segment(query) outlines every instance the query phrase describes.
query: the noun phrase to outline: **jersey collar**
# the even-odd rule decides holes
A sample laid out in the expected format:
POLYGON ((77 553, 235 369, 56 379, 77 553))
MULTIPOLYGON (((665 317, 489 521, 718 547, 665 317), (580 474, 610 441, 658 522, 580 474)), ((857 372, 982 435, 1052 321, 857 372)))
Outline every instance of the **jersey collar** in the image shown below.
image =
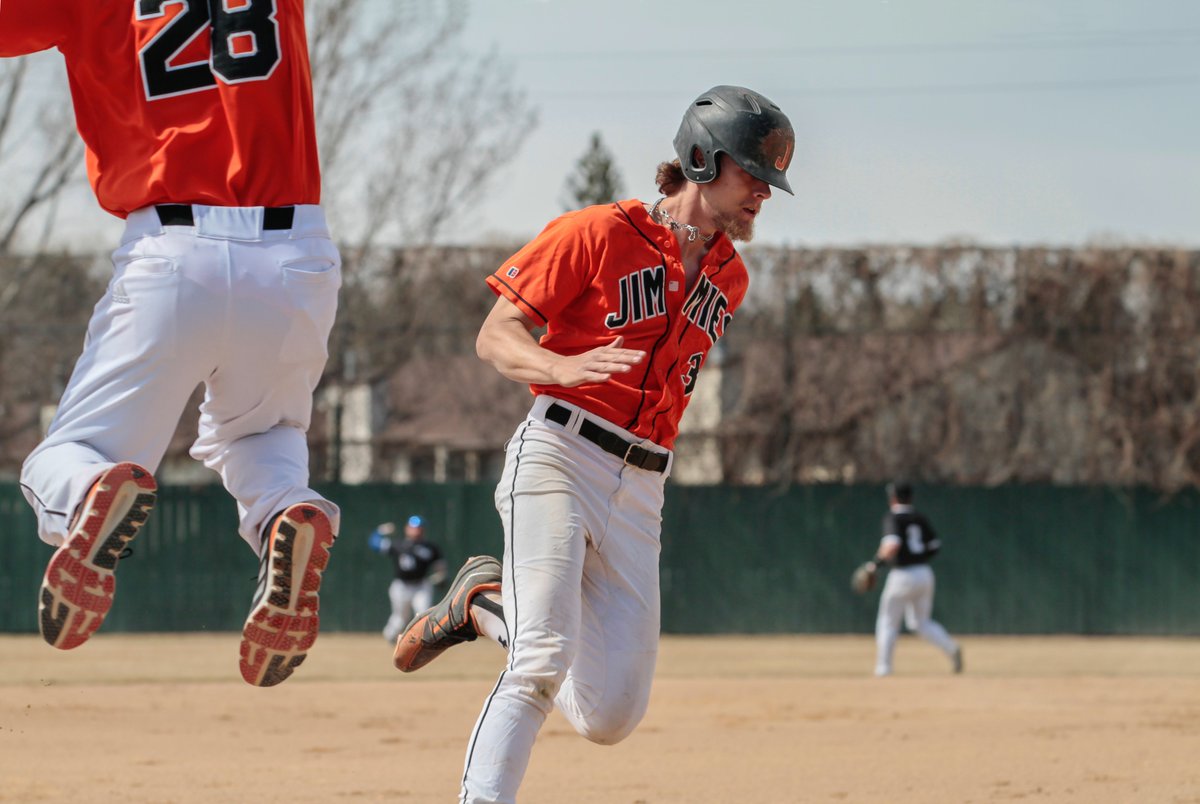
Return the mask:
MULTIPOLYGON (((617 204, 643 232, 656 232, 663 231, 671 233, 670 228, 651 219, 646 203, 638 199, 633 198, 617 202, 617 204)), ((724 232, 718 232, 714 238, 709 249, 702 260, 702 264, 726 262, 736 250, 732 242, 724 232)), ((672 235, 671 240, 675 251, 678 251, 678 244, 672 235)))

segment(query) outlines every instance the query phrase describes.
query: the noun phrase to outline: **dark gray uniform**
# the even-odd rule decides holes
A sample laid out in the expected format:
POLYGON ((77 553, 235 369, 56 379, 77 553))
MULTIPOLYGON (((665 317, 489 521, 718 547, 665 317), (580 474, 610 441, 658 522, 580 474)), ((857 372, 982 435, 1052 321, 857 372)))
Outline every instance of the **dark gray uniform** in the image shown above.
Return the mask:
POLYGON ((392 612, 383 630, 384 638, 394 643, 416 613, 424 611, 432 606, 434 587, 431 577, 435 566, 442 557, 439 548, 429 541, 400 538, 392 539, 384 537, 378 542, 380 551, 387 554, 393 563, 395 576, 389 587, 388 593, 392 612))
POLYGON ((942 626, 931 617, 935 587, 934 575, 929 561, 940 550, 941 543, 929 521, 910 505, 892 505, 883 520, 883 543, 899 542, 899 552, 885 582, 880 601, 876 626, 877 658, 875 672, 877 676, 891 675, 895 644, 903 621, 907 627, 942 650, 958 668, 959 647, 942 626))

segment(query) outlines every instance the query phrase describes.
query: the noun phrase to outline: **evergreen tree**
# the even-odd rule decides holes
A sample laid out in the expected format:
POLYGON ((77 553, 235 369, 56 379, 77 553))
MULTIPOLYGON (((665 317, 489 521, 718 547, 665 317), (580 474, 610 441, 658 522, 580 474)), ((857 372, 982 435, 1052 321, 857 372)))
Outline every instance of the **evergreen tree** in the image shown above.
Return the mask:
POLYGON ((613 157, 602 142, 599 131, 592 134, 589 150, 578 161, 574 173, 568 177, 566 184, 566 196, 564 200, 564 209, 569 210, 591 205, 610 203, 622 197, 623 191, 621 179, 614 163, 613 157))

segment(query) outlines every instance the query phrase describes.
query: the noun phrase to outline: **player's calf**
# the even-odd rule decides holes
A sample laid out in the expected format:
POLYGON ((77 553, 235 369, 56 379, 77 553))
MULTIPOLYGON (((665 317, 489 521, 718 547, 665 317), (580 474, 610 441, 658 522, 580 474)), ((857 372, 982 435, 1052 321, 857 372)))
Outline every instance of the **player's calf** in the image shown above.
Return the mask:
POLYGON ((317 637, 319 629, 319 586, 329 560, 329 551, 336 537, 328 516, 315 504, 301 503, 289 507, 272 519, 267 528, 262 548, 258 584, 250 612, 244 626, 240 652, 240 668, 243 678, 253 686, 273 686, 287 679, 304 660, 317 637))
POLYGON ((157 487, 152 474, 135 463, 123 462, 110 467, 95 480, 77 511, 65 541, 57 550, 48 564, 39 593, 39 629, 46 642, 59 649, 72 649, 84 643, 101 625, 112 606, 115 589, 115 567, 122 552, 144 524, 155 503, 157 487))

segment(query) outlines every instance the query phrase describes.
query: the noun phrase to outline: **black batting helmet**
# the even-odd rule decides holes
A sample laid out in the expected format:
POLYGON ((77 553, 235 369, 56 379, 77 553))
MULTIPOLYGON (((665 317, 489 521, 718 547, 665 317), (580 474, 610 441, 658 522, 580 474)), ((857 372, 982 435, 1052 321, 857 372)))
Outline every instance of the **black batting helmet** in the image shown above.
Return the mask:
POLYGON ((905 479, 897 479, 887 484, 886 489, 888 496, 895 499, 901 503, 910 503, 913 498, 913 488, 911 482, 905 479))
POLYGON ((725 153, 741 168, 754 177, 793 194, 786 175, 794 150, 794 133, 790 122, 777 105, 759 93, 743 87, 722 85, 712 88, 698 97, 688 108, 674 141, 675 150, 686 178, 700 184, 712 182, 718 174, 718 154, 725 153), (694 154, 697 149, 703 154, 703 165, 698 164, 694 154))

